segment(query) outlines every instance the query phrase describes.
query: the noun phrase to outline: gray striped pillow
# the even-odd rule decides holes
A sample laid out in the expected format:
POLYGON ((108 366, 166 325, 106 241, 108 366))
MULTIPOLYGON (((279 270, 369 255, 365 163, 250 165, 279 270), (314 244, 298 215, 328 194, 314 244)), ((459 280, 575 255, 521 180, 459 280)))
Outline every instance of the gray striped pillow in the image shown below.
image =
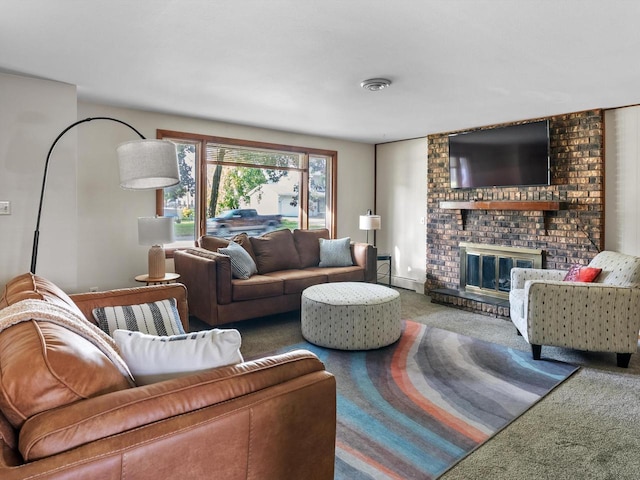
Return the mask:
POLYGON ((95 319, 101 329, 111 336, 116 329, 136 331, 153 335, 166 336, 185 334, 177 308, 175 298, 171 298, 160 301, 136 305, 105 307, 95 308, 92 312, 95 319))
POLYGON ((226 248, 219 248, 218 252, 230 257, 231 268, 233 278, 248 279, 257 272, 256 264, 248 252, 241 246, 233 241, 232 240, 226 248))

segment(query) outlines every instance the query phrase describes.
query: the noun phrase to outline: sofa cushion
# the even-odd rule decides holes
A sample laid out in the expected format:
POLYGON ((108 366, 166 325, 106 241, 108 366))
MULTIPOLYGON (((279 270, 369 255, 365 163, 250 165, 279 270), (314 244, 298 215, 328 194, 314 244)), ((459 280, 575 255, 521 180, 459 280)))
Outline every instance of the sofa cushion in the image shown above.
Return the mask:
POLYGON ((229 240, 224 238, 208 235, 204 235, 199 238, 197 242, 197 246, 217 253, 218 248, 224 248, 229 244, 229 240))
POLYGON ((71 310, 82 318, 86 318, 69 296, 56 285, 43 277, 30 273, 25 273, 10 280, 4 288, 3 294, 0 298, 0 310, 23 300, 29 299, 42 300, 71 310))
POLYGON ((137 385, 144 385, 182 376, 208 369, 242 362, 243 358, 240 352, 241 340, 240 333, 234 329, 212 329, 210 330, 171 336, 158 336, 124 330, 115 330, 114 338, 131 370, 137 385))
POLYGON ((254 260, 248 252, 238 244, 232 241, 227 247, 218 249, 218 252, 229 256, 232 270, 233 278, 248 279, 258 271, 254 260))
POLYGON ((230 239, 225 239, 225 238, 207 235, 203 236, 198 239, 197 246, 213 252, 217 252, 219 248, 224 248, 228 246, 231 240, 232 241, 243 247, 255 262, 256 259, 254 254, 249 236, 245 233, 241 233, 230 239))
POLYGON ((251 244, 255 255, 256 263, 259 275, 275 271, 300 268, 300 260, 295 245, 292 232, 287 229, 282 229, 265 234, 259 237, 250 237, 251 244))
POLYGON ((105 354, 88 340, 62 326, 50 322, 33 320, 19 323, 4 330, 0 334, 0 410, 14 427, 19 428, 28 418, 39 413, 86 398, 129 388, 129 381, 105 354))
POLYGON ((365 281, 365 269, 357 265, 349 267, 311 267, 305 270, 305 272, 319 271, 327 276, 327 282, 352 282, 365 281))
POLYGON ((284 292, 284 284, 281 279, 257 274, 248 279, 232 279, 232 301, 240 301, 281 296, 284 292))
POLYGON ((317 268, 311 271, 310 269, 298 270, 286 270, 265 274, 265 276, 277 278, 283 281, 284 294, 293 294, 300 293, 307 287, 318 284, 327 282, 327 273, 317 268))
POLYGON ((596 279, 597 283, 626 287, 640 287, 640 257, 611 251, 602 251, 596 255, 589 264, 589 267, 601 268, 602 272, 596 279))
POLYGON ((351 241, 349 237, 332 240, 322 239, 324 238, 319 239, 320 255, 319 267, 341 267, 352 266, 353 264, 350 245, 351 241))
POLYGON ((98 307, 93 310, 93 315, 99 327, 106 333, 112 337, 114 330, 121 329, 133 330, 155 335, 176 335, 185 333, 177 308, 176 300, 172 298, 154 302, 135 305, 98 307))
POLYGON ((329 239, 330 237, 328 229, 307 230, 295 229, 293 232, 294 241, 296 249, 300 258, 301 268, 314 267, 318 266, 320 259, 320 244, 319 239, 329 239))

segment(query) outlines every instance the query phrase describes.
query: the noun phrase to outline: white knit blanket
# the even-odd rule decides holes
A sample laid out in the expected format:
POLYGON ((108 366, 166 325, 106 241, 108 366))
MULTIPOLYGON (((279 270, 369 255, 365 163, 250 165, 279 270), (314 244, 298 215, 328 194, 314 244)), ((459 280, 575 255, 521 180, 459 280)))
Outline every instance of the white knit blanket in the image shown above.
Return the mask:
POLYGON ((0 332, 5 329, 24 321, 44 321, 53 323, 68 329, 89 341, 108 357, 133 386, 135 385, 132 374, 121 356, 114 340, 99 328, 72 310, 45 301, 34 299, 25 299, 0 310, 0 332))

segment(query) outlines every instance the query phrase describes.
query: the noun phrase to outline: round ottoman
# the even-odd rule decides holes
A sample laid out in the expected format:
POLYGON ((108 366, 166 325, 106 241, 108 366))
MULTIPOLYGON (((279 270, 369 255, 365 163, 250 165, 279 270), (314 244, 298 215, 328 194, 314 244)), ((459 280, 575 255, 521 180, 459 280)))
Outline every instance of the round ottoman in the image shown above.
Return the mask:
POLYGON ((395 342, 401 336, 400 296, 397 291, 380 285, 361 282, 339 282, 315 285, 303 290, 301 301, 301 327, 303 336, 308 342, 325 347, 346 350, 363 350, 379 348, 395 342))

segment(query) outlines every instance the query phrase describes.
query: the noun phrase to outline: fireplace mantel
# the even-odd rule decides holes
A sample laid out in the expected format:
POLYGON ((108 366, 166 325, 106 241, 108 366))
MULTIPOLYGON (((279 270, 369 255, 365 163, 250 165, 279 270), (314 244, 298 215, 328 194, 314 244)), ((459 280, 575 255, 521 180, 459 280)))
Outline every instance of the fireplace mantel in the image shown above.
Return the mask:
POLYGON ((439 208, 446 210, 458 210, 457 214, 461 222, 462 230, 466 230, 466 215, 468 210, 492 210, 515 211, 528 211, 539 212, 543 220, 545 233, 547 230, 547 220, 545 212, 552 211, 557 211, 566 209, 566 203, 557 201, 527 200, 518 201, 508 200, 473 200, 469 201, 440 201, 439 208))
POLYGON ((516 201, 477 200, 475 201, 441 201, 438 206, 442 209, 465 210, 507 210, 530 211, 556 211, 566 209, 562 202, 554 201, 528 201, 530 200, 516 201))

